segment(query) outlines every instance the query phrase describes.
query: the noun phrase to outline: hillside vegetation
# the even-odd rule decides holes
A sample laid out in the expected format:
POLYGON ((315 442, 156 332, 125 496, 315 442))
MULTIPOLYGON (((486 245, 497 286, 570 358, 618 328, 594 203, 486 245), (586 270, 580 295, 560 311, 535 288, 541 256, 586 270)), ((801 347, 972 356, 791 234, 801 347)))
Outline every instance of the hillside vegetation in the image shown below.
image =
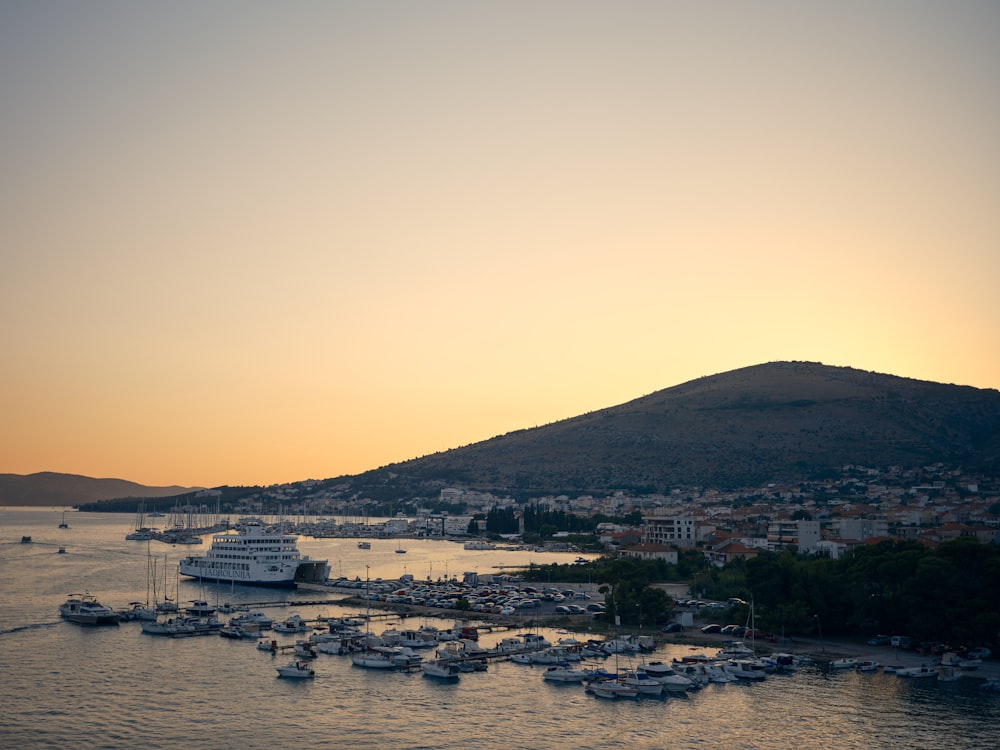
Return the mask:
POLYGON ((578 493, 625 489, 641 492, 695 486, 726 488, 755 486, 765 482, 820 478, 848 464, 913 467, 939 461, 990 474, 1000 469, 1000 392, 935 383, 815 363, 778 361, 702 378, 616 406, 537 428, 513 432, 486 441, 386 467, 353 478, 355 488, 377 493, 379 487, 447 483, 520 494, 551 492, 578 493))

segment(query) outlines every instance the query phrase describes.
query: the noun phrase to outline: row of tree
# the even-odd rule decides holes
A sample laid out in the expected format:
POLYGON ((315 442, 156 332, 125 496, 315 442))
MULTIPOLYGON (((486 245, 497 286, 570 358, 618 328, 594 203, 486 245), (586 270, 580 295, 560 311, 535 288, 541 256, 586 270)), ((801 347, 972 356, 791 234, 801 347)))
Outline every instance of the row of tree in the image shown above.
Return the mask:
MULTIPOLYGON (((962 537, 931 548, 913 541, 888 541, 860 547, 838 560, 799 555, 789 550, 778 553, 761 553, 751 560, 733 563, 722 569, 708 566, 697 549, 681 552, 678 564, 609 556, 585 565, 532 566, 524 575, 534 581, 597 582, 614 601, 606 616, 618 616, 622 625, 661 625, 674 619, 674 603, 656 583, 687 581, 694 596, 720 600, 736 597, 752 602, 757 628, 784 635, 870 636, 876 634, 907 635, 919 642, 938 641, 954 646, 1000 645, 1000 546, 962 537)), ((749 612, 739 606, 724 615, 741 625, 749 612)))

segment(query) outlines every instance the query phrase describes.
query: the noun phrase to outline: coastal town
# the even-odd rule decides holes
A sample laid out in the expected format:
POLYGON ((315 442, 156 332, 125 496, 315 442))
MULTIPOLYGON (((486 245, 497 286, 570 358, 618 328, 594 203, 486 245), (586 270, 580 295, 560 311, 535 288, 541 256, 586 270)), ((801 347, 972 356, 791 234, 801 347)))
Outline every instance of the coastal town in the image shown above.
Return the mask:
MULTIPOLYGON (((983 543, 1000 542, 1000 481, 995 477, 965 472, 942 463, 913 469, 896 468, 881 470, 857 465, 845 466, 837 475, 814 481, 770 482, 766 486, 733 490, 702 488, 675 489, 664 493, 635 494, 622 490, 600 495, 542 495, 524 500, 462 487, 443 487, 436 498, 413 498, 408 512, 398 512, 394 518, 379 518, 385 505, 361 498, 340 498, 335 486, 311 480, 262 488, 241 498, 229 511, 236 515, 282 514, 302 533, 322 535, 324 526, 314 518, 339 515, 338 534, 353 529, 381 535, 468 538, 477 521, 498 510, 522 514, 525 508, 586 518, 617 518, 593 526, 602 550, 613 554, 676 562, 678 550, 699 548, 713 565, 722 566, 735 559, 750 559, 763 550, 776 551, 784 549, 837 558, 856 546, 887 539, 912 540, 931 546, 960 537, 971 537, 983 543)), ((192 500, 202 514, 212 511, 223 492, 209 489, 196 494, 192 500)), ((571 534, 558 528, 541 542, 557 549, 571 534)))

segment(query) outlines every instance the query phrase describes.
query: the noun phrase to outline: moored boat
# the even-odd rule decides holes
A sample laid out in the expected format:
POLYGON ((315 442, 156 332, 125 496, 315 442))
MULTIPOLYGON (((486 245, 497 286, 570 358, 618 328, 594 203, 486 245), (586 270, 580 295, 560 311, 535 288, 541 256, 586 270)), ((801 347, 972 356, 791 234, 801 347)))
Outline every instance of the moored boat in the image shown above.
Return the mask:
POLYGON ((434 678, 439 680, 456 681, 460 678, 461 670, 457 664, 446 660, 430 660, 422 663, 421 666, 424 676, 434 678))
POLYGON ((312 560, 307 556, 301 555, 296 544, 297 536, 274 531, 258 523, 246 523, 235 533, 229 532, 213 535, 210 548, 205 555, 190 555, 179 562, 179 574, 206 581, 263 586, 294 588, 297 581, 324 582, 329 572, 327 560, 312 560))
POLYGON ((315 670, 307 664, 299 660, 291 660, 287 665, 275 667, 279 677, 292 678, 311 678, 315 676, 315 670))
POLYGON ((567 663, 549 666, 543 674, 543 680, 558 682, 563 682, 580 683, 585 681, 591 673, 586 670, 572 667, 567 663))

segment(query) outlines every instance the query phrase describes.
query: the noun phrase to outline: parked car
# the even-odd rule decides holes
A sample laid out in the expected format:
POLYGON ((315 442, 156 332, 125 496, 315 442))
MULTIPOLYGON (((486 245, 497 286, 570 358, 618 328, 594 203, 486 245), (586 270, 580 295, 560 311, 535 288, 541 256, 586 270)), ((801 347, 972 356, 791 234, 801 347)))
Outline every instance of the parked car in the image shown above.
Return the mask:
POLYGON ((968 658, 973 659, 988 659, 991 655, 991 649, 984 647, 981 647, 972 649, 968 653, 968 658))
POLYGON ((678 633, 684 631, 684 627, 679 623, 670 623, 662 628, 662 632, 667 633, 678 633))
POLYGON ((872 637, 867 640, 868 645, 876 646, 880 646, 889 645, 891 642, 891 637, 887 635, 883 635, 879 634, 872 637))
POLYGON ((722 626, 718 624, 709 624, 701 627, 701 632, 707 634, 720 633, 722 626))
POLYGON ((911 639, 906 636, 891 636, 890 642, 893 647, 899 648, 906 649, 910 648, 911 644, 911 639))

